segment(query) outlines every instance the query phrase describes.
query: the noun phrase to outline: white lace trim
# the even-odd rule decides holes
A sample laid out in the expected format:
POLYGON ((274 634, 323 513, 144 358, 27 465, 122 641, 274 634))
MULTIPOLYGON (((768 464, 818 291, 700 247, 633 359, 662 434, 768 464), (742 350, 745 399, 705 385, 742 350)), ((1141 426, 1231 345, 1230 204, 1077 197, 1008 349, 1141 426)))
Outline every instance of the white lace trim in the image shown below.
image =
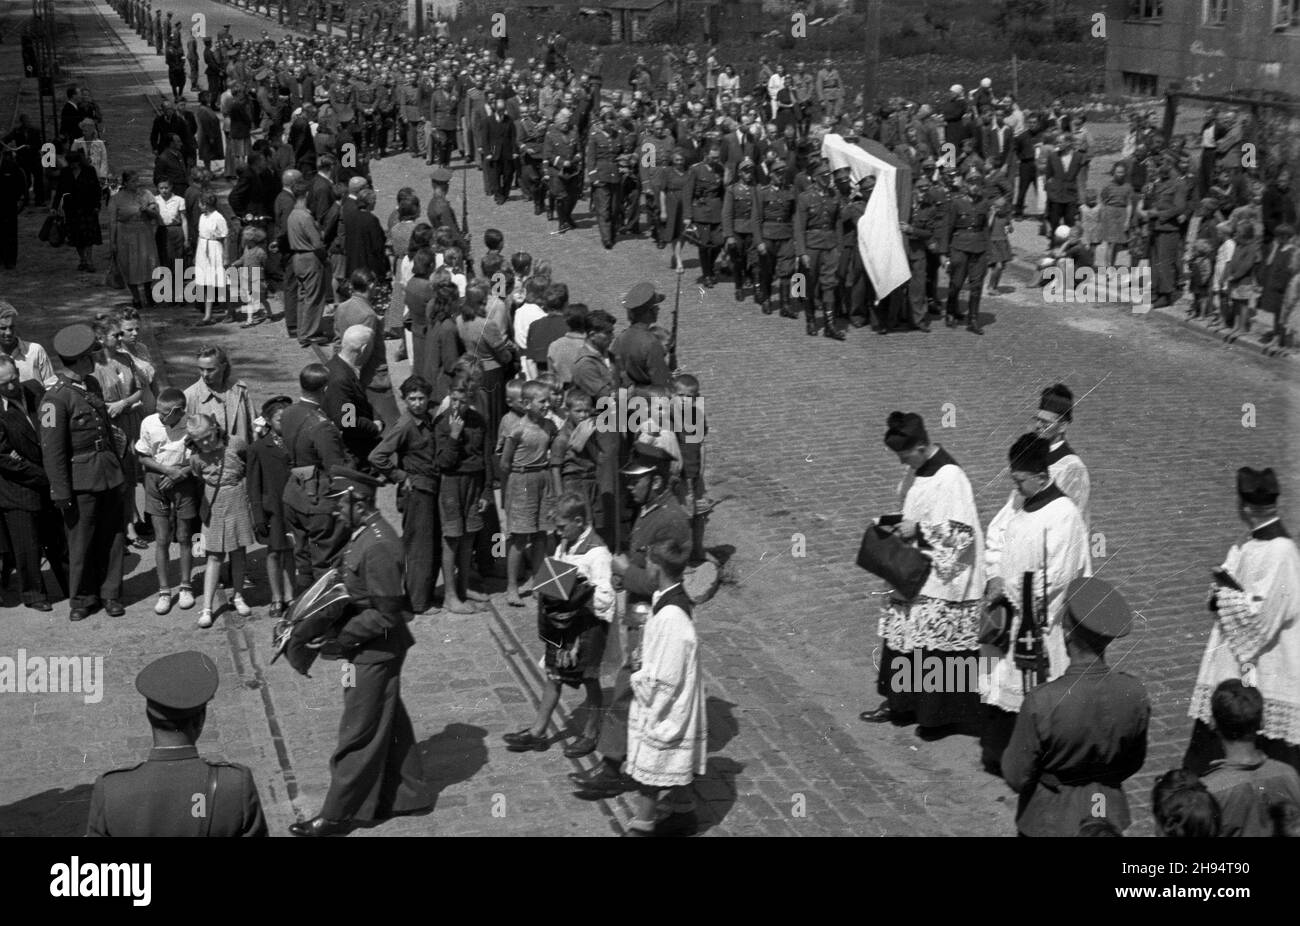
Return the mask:
POLYGON ((977 649, 981 612, 981 600, 954 602, 922 596, 907 604, 889 604, 883 610, 879 626, 879 635, 893 651, 908 654, 915 649, 950 651, 965 651, 977 649))

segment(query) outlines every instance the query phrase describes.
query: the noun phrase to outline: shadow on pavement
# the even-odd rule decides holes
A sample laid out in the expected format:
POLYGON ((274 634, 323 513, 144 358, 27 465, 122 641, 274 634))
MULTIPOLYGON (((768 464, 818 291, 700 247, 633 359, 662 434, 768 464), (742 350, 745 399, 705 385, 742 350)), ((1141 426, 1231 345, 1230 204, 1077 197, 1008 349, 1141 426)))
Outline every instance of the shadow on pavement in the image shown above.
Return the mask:
POLYGON ((0 837, 25 836, 66 837, 72 836, 79 837, 85 834, 93 784, 82 784, 67 790, 51 789, 0 807, 0 837))
POLYGON ((488 762, 488 749, 486 743, 487 730, 482 727, 460 723, 450 723, 440 732, 424 740, 419 746, 425 773, 425 778, 435 805, 442 791, 451 786, 472 778, 488 762))

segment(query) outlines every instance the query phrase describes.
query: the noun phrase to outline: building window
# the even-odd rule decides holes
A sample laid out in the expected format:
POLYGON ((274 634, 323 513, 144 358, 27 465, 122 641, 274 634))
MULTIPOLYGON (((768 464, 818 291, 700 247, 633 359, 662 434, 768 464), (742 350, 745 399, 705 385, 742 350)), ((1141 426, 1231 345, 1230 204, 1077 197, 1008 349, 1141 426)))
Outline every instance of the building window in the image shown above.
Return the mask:
POLYGON ((1228 8, 1228 0, 1203 0, 1202 24, 1206 26, 1222 26, 1226 23, 1228 8))
POLYGON ((1286 30, 1300 30, 1300 0, 1274 0, 1274 29, 1279 31, 1286 30))
POLYGON ((1158 75, 1124 71, 1122 75, 1125 94, 1152 97, 1157 96, 1158 75))
POLYGON ((1130 19, 1162 19, 1163 7, 1163 0, 1130 0, 1130 19))

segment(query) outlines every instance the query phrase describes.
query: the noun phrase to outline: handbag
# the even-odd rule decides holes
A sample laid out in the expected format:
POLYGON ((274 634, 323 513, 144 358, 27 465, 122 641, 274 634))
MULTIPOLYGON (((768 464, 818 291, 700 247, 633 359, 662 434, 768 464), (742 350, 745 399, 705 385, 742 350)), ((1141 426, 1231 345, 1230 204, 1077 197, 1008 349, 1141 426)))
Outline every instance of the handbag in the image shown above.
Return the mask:
POLYGON ((1014 606, 1003 596, 981 611, 981 620, 977 640, 980 645, 988 645, 1003 651, 1008 649, 1010 642, 1010 630, 1014 614, 1014 606))
POLYGON ((50 227, 46 239, 51 246, 56 248, 62 246, 66 238, 66 227, 65 220, 61 214, 50 216, 50 227))
POLYGON ((932 566, 931 560, 918 550, 878 524, 872 523, 864 533, 856 561, 859 567, 889 583, 906 600, 914 599, 927 580, 932 566))

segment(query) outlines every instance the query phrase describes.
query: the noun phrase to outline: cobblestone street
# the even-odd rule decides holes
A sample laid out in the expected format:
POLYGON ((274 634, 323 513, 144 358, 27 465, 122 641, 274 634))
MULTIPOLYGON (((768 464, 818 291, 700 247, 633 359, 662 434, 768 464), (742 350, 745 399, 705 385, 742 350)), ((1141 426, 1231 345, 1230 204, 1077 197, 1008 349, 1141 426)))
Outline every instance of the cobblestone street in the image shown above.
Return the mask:
MULTIPOLYGON (((710 727, 708 775, 696 783, 708 835, 1014 835, 1015 795, 980 768, 977 740, 964 734, 925 743, 911 729, 863 724, 857 714, 876 705, 878 581, 853 565, 862 530, 873 516, 898 509, 899 463, 881 441, 890 411, 917 411, 970 476, 985 527, 1007 498, 1006 449, 1028 426, 1041 388, 1059 381, 1070 385, 1079 403, 1068 438, 1091 470, 1094 570, 1120 588, 1141 619, 1138 630, 1112 647, 1110 661, 1144 681, 1154 705, 1147 764, 1126 786, 1134 806, 1132 835, 1151 835, 1148 796, 1153 778, 1178 764, 1191 729, 1186 707, 1211 621, 1203 605, 1210 572, 1242 531, 1235 513, 1234 472, 1243 465, 1278 469, 1285 521, 1300 487, 1294 459, 1300 397, 1293 364, 1213 342, 1155 315, 1133 315, 1125 305, 1046 304, 1021 265, 1007 270, 1001 297, 984 300, 985 337, 937 325, 931 334, 850 331, 844 343, 804 336, 803 325, 734 301, 729 280, 705 291, 690 249, 680 294, 680 366, 699 377, 709 413, 707 481, 717 505, 706 542, 725 561, 724 585, 698 612, 710 727)), ((151 740, 133 677, 149 660, 168 652, 198 648, 216 659, 223 676, 199 750, 252 766, 274 835, 316 813, 327 788, 341 702, 335 664, 320 663, 309 680, 271 658, 265 588, 249 594, 255 617, 243 623, 229 611, 207 632, 193 627, 197 611, 154 615, 153 553, 130 551, 125 616, 68 623, 66 600, 47 615, 25 609, 10 592, 0 619, 0 653, 103 655, 103 700, 89 705, 78 695, 0 695, 0 724, 10 745, 0 757, 0 834, 80 834, 95 776, 142 759, 151 740)), ((498 603, 490 614, 417 617, 402 684, 428 774, 440 795, 432 815, 402 819, 356 835, 613 835, 631 818, 623 801, 585 802, 573 797, 566 773, 591 764, 563 759, 558 741, 544 754, 506 752, 500 735, 530 722, 540 692, 535 612, 498 603)), ((457 165, 452 201, 458 215, 464 182, 476 254, 488 226, 504 231, 507 250, 549 260, 576 300, 617 314, 620 296, 644 278, 666 293, 667 319, 678 282, 665 252, 643 237, 603 251, 586 201, 577 212, 579 231, 561 236, 518 195, 502 207, 483 196, 480 173, 457 165)), ((71 78, 90 83, 103 110, 113 170, 150 164, 146 94, 165 86, 165 66, 105 3, 61 4, 71 78)), ((173 385, 195 379, 194 351, 213 339, 226 346, 256 405, 277 392, 296 395, 296 373, 315 357, 285 337, 282 324, 200 330, 193 307, 148 310, 145 332, 173 385)), ((36 242, 43 209, 20 216, 20 268, 0 275, 0 296, 20 308, 22 337, 48 344, 54 330, 121 301, 96 275, 73 274, 74 253, 36 242)), ((380 217, 387 217, 399 187, 413 186, 427 205, 429 186, 424 162, 403 153, 372 165, 380 217)), ((194 0, 185 7, 248 37, 274 25, 210 0, 194 0)), ((21 64, 0 54, 0 103, 8 120, 21 64)), ((1035 222, 1023 222, 1013 243, 1019 256, 1036 257, 1035 222)), ((35 112, 34 81, 24 81, 23 111, 35 112)), ((381 506, 396 525, 391 491, 381 506)), ((410 371, 394 362, 395 384, 410 371)), ((253 575, 265 576, 258 550, 253 575)))

